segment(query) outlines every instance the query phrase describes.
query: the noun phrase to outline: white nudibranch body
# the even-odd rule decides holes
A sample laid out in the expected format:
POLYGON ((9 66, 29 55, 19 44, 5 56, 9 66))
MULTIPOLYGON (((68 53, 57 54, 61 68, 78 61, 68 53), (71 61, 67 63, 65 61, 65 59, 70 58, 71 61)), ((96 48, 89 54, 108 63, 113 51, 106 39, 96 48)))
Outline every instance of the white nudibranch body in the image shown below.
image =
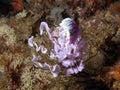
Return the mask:
POLYGON ((63 21, 59 24, 61 28, 61 31, 60 36, 62 36, 66 38, 66 39, 70 39, 70 33, 73 28, 71 24, 72 23, 72 19, 71 18, 67 18, 63 20, 61 20, 63 21))

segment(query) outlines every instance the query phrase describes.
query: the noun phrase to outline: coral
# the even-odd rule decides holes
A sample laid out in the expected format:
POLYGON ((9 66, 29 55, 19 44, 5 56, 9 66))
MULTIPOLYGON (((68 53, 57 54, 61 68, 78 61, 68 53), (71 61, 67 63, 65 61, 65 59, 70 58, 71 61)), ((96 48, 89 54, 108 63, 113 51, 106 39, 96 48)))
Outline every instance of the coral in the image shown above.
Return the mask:
POLYGON ((113 88, 113 90, 117 90, 115 89, 119 87, 120 75, 120 66, 119 65, 115 65, 112 67, 108 66, 110 67, 105 67, 102 69, 101 76, 102 80, 106 81, 104 82, 110 87, 108 88, 113 88), (115 85, 119 84, 118 85, 118 86, 115 85))
MULTIPOLYGON (((119 8, 119 4, 118 0, 103 0, 105 1, 99 0, 48 0, 46 3, 46 0, 22 0, 24 7, 21 12, 17 11, 13 11, 11 7, 10 9, 8 4, 6 4, 1 6, 1 2, 10 1, 18 1, 16 0, 0 0, 0 44, 0 90, 12 90, 10 89, 23 90, 84 90, 88 89, 101 90, 109 90, 108 87, 112 90, 116 90, 120 88, 120 71, 117 69, 120 64, 120 59, 118 58, 120 49, 119 50, 120 36, 120 23, 119 8), (82 37, 80 43, 83 43, 82 39, 86 41, 83 37, 87 38, 87 49, 85 53, 87 53, 83 59, 78 60, 78 58, 82 56, 73 57, 73 59, 66 54, 66 52, 71 55, 74 54, 74 50, 76 50, 71 47, 73 46, 77 47, 78 45, 76 39, 71 36, 77 36, 72 34, 74 30, 72 26, 71 21, 75 21, 78 25, 80 32, 78 38, 82 37), (8 67, 10 68, 8 69, 3 68, 9 63, 12 57, 13 60, 8 67), (82 66, 82 71, 78 71, 78 67, 81 62, 82 66), (20 59, 24 63, 25 67, 20 68, 21 64, 20 59), (107 66, 105 65, 109 66, 108 71, 101 71, 107 66), (39 29, 39 25, 43 25, 43 31, 39 29), (67 39, 69 39, 70 43, 63 42, 67 39), (46 31, 45 25, 50 30, 46 31), (7 13, 7 16, 4 16, 4 13, 7 13), (56 45, 53 44, 55 40, 56 45), (113 66, 116 64, 117 68, 113 66), (61 27, 64 28, 60 31, 61 27), (15 80, 17 76, 18 80, 15 80), (58 78, 52 78, 56 76, 58 78), (29 43, 30 46, 28 46, 28 41, 29 43), (103 74, 103 77, 100 75, 103 74), (72 72, 70 73, 66 71, 72 72), (71 74, 68 76, 66 75, 71 74)), ((82 52, 81 48, 79 52, 81 54, 84 50, 82 52)))
POLYGON ((9 26, 5 24, 1 24, 3 25, 0 25, 0 37, 3 37, 6 41, 6 45, 8 46, 12 45, 10 46, 14 46, 15 42, 16 44, 15 40, 16 42, 16 37, 14 31, 14 29, 9 26))
POLYGON ((24 64, 20 62, 16 63, 15 64, 14 60, 7 60, 5 66, 4 65, 4 70, 3 74, 4 74, 1 78, 0 85, 0 89, 3 90, 5 89, 10 90, 14 90, 19 89, 21 84, 21 79, 20 81, 21 78, 19 77, 21 77, 24 66, 24 64))
POLYGON ((36 3, 34 2, 38 3, 42 2, 42 0, 31 0, 31 2, 36 3))
POLYGON ((13 10, 16 11, 21 11, 23 8, 23 4, 22 0, 15 0, 12 2, 13 10))
MULTIPOLYGON (((53 24, 56 25, 60 23, 62 18, 61 13, 65 12, 63 11, 69 9, 68 5, 67 5, 63 3, 61 3, 58 8, 57 4, 56 7, 51 8, 50 11, 50 15, 49 15, 45 18, 48 19, 54 20, 53 24)), ((65 18, 67 18, 66 16, 65 18)), ((59 3, 58 2, 58 4, 59 4, 59 3)))
MULTIPOLYGON (((42 36, 44 27, 45 27, 46 30, 49 37, 49 38, 53 44, 53 49, 50 50, 50 58, 53 59, 57 59, 58 61, 58 64, 57 64, 56 64, 52 67, 48 64, 45 61, 44 64, 38 62, 42 60, 41 56, 39 57, 35 55, 33 55, 33 57, 32 61, 35 65, 37 67, 44 68, 42 69, 50 70, 54 77, 58 77, 57 76, 61 70, 59 64, 60 62, 64 68, 67 75, 73 74, 77 74, 77 73, 82 71, 84 67, 83 62, 84 62, 84 58, 86 49, 86 41, 84 37, 83 39, 82 32, 79 28, 76 22, 70 18, 65 18, 65 20, 64 18, 60 24, 60 26, 55 29, 51 34, 50 28, 49 28, 47 23, 45 22, 41 22, 40 27, 40 36, 41 34, 42 36)), ((39 52, 41 50, 42 53, 45 54, 48 52, 47 48, 41 45, 39 46, 33 41, 34 37, 32 35, 28 40, 28 45, 31 47, 35 47, 37 52, 39 52)))
POLYGON ((110 4, 110 8, 114 10, 115 11, 120 14, 120 6, 116 4, 110 4))
POLYGON ((25 18, 27 14, 26 10, 23 10, 23 11, 19 13, 16 15, 16 19, 18 19, 25 18))
POLYGON ((2 76, 2 81, 5 82, 7 81, 3 79, 5 79, 5 77, 8 81, 6 85, 7 86, 3 85, 8 89, 11 90, 15 90, 20 88, 21 81, 20 80, 21 75, 24 67, 24 64, 21 62, 16 61, 18 62, 16 62, 12 59, 8 61, 7 62, 5 66, 4 72, 5 76, 3 78, 2 76))

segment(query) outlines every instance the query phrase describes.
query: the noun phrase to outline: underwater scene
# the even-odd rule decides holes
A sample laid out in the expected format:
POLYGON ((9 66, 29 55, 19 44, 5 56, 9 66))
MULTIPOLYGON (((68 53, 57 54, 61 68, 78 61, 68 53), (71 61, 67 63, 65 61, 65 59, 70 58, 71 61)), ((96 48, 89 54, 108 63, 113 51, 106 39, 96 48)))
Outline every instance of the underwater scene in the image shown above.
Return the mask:
POLYGON ((120 0, 0 0, 0 90, 120 90, 120 0))

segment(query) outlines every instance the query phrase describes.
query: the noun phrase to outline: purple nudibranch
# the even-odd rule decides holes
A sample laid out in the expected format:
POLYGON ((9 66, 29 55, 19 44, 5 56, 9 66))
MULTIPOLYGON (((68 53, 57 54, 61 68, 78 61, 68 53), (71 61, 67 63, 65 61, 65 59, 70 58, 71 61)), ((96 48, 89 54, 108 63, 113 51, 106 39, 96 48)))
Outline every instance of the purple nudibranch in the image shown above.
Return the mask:
MULTIPOLYGON (((58 60, 58 64, 54 65, 52 69, 49 69, 55 78, 56 77, 57 77, 60 72, 62 72, 60 68, 61 67, 63 67, 65 72, 66 72, 66 75, 77 74, 77 73, 82 71, 84 68, 84 57, 86 54, 86 47, 87 49, 86 39, 82 36, 82 32, 78 25, 73 19, 69 18, 64 18, 66 19, 63 19, 57 28, 52 32, 51 32, 49 27, 47 23, 45 22, 41 22, 40 25, 40 35, 44 34, 43 33, 44 27, 45 29, 46 30, 49 37, 49 38, 53 44, 55 46, 51 49, 50 54, 50 58, 53 59, 54 59, 54 58, 58 60), (59 65, 61 64, 62 66, 59 65)), ((32 40, 33 40, 33 37, 31 37, 30 40, 28 40, 29 45, 32 47, 34 46, 34 44, 32 40), (33 45, 31 44, 32 42, 33 44, 33 45)), ((41 66, 39 67, 43 68, 44 66, 44 65, 42 66, 40 62, 38 62, 41 66)), ((32 61, 36 64, 35 60, 32 61)), ((49 65, 48 65, 48 66, 52 67, 49 65)), ((37 45, 36 46, 37 48, 37 45)), ((35 56, 34 57, 35 59, 35 56)))

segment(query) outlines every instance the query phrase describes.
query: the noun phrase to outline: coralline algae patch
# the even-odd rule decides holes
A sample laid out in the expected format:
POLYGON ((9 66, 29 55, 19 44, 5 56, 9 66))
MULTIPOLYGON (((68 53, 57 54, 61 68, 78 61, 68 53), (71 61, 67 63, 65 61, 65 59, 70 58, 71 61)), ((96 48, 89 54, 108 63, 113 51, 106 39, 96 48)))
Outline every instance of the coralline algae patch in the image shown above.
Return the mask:
POLYGON ((6 24, 6 20, 5 19, 1 19, 1 20, 0 24, 1 22, 0 27, 0 71, 2 74, 2 75, 1 79, 4 75, 5 67, 6 63, 10 60, 12 56, 12 52, 10 52, 10 49, 13 48, 16 43, 16 36, 14 32, 14 29, 9 26, 6 24))
POLYGON ((16 43, 16 36, 13 28, 12 28, 6 24, 3 24, 5 23, 5 19, 0 21, 2 22, 1 23, 4 23, 2 24, 0 26, 0 70, 4 71, 4 67, 6 66, 4 66, 8 60, 12 57, 12 51, 11 53, 12 47, 13 49, 16 43))
POLYGON ((3 37, 6 41, 7 46, 14 46, 14 45, 16 42, 16 36, 14 32, 14 31, 15 30, 6 24, 2 24, 4 25, 0 25, 0 37, 3 37))

